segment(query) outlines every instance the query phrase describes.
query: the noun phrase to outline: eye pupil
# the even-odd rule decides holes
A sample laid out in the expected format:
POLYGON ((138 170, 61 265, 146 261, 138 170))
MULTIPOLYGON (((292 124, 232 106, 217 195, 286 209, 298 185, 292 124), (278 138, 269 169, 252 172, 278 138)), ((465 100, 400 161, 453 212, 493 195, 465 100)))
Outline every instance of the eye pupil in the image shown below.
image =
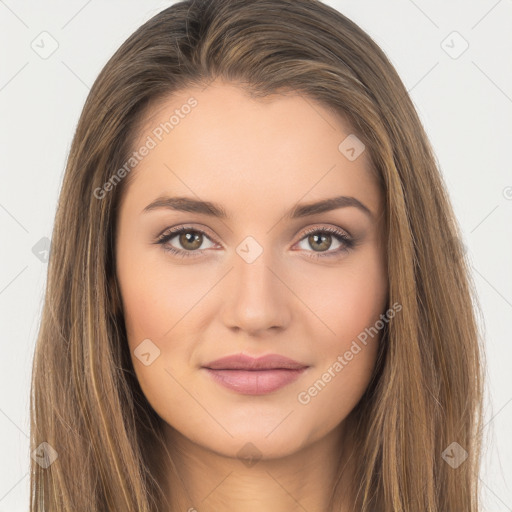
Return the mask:
POLYGON ((187 250, 194 250, 198 248, 202 245, 202 235, 199 233, 191 231, 188 231, 180 234, 179 239, 181 246, 187 250))
POLYGON ((309 236, 309 242, 312 248, 316 251, 321 251, 329 249, 331 242, 331 235, 325 234, 314 234, 309 236), (317 243, 320 239, 320 244, 317 245, 317 243))
MULTIPOLYGON (((301 243, 305 243, 309 245, 309 249, 305 247, 301 247, 312 257, 317 258, 321 256, 339 255, 343 252, 348 252, 353 246, 353 242, 347 237, 340 232, 334 230, 332 235, 330 229, 317 229, 312 230, 301 239, 301 243), (333 241, 333 237, 342 247, 336 251, 330 251, 333 241), (311 249, 317 255, 311 253, 311 249)), ((181 257, 196 255, 202 255, 206 252, 200 248, 207 239, 211 238, 200 230, 191 229, 183 227, 172 231, 166 235, 162 235, 157 243, 164 245, 165 250, 181 257), (170 241, 177 239, 174 243, 170 241)))

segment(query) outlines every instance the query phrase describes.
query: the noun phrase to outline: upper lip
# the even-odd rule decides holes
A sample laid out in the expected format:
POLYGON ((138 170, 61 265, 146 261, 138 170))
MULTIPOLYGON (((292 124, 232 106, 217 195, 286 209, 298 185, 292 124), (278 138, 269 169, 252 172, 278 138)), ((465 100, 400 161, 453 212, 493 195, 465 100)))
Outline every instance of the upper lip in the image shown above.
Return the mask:
POLYGON ((292 359, 276 354, 270 354, 256 358, 242 354, 237 354, 224 357, 213 361, 202 366, 205 368, 220 370, 224 369, 229 370, 259 370, 282 369, 302 369, 308 366, 300 363, 292 359))

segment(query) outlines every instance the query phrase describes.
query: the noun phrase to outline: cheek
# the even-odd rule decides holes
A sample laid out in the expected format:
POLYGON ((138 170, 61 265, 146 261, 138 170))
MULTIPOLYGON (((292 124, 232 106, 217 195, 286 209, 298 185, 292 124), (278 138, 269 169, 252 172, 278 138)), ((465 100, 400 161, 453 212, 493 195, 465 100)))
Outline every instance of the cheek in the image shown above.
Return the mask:
POLYGON ((381 257, 376 250, 360 254, 360 258, 352 260, 345 266, 340 266, 338 273, 331 271, 323 277, 317 273, 314 280, 309 283, 308 304, 317 317, 307 323, 308 338, 314 341, 316 364, 309 378, 297 396, 298 402, 312 413, 321 415, 323 410, 328 411, 325 426, 334 426, 346 417, 355 406, 368 386, 374 369, 382 330, 385 324, 381 319, 381 314, 385 313, 387 298, 387 277, 381 257))
POLYGON ((185 320, 187 311, 196 300, 193 293, 188 291, 191 287, 184 286, 177 272, 169 272, 164 276, 156 265, 146 264, 139 260, 132 264, 128 261, 118 266, 118 276, 122 290, 123 306, 130 355, 137 379, 144 394, 153 409, 169 423, 173 423, 176 412, 190 409, 190 397, 179 384, 186 379, 184 373, 187 369, 186 362, 189 358, 188 338, 180 336, 180 329, 185 320))
POLYGON ((214 286, 218 278, 206 266, 188 265, 177 267, 170 264, 160 250, 152 251, 143 248, 139 250, 136 246, 119 253, 117 264, 117 274, 122 298, 124 315, 130 353, 137 378, 146 397, 154 409, 166 419, 169 412, 182 411, 190 407, 190 396, 187 392, 194 392, 194 384, 190 380, 190 374, 194 372, 190 362, 195 346, 194 340, 207 313, 208 293, 214 286), (145 357, 147 366, 138 356, 143 346, 150 357, 145 357), (186 383, 186 390, 179 383, 186 383))
POLYGON ((213 279, 203 279, 193 266, 185 266, 174 269, 158 250, 153 251, 125 253, 118 261, 117 269, 122 298, 125 321, 130 343, 136 343, 139 338, 152 338, 157 343, 172 335, 175 328, 180 326, 180 322, 186 319, 187 314, 208 290, 208 282, 213 279))
POLYGON ((376 248, 368 247, 342 263, 338 268, 330 268, 317 272, 309 278, 301 277, 302 296, 306 297, 308 309, 312 312, 307 323, 309 339, 316 339, 315 346, 323 356, 331 355, 335 352, 343 353, 359 335, 363 338, 367 328, 375 324, 386 307, 388 290, 387 279, 383 259, 376 248))

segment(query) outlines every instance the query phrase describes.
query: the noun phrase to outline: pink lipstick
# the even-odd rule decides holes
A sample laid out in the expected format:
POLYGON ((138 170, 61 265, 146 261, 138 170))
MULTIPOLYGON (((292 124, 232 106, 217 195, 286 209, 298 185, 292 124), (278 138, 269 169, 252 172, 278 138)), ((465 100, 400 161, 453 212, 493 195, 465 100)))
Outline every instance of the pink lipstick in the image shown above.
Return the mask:
POLYGON ((202 366, 214 380, 225 387, 242 394, 259 395, 270 393, 283 387, 298 379, 308 366, 297 362, 289 358, 275 354, 271 354, 257 358, 241 354, 223 357, 202 366))

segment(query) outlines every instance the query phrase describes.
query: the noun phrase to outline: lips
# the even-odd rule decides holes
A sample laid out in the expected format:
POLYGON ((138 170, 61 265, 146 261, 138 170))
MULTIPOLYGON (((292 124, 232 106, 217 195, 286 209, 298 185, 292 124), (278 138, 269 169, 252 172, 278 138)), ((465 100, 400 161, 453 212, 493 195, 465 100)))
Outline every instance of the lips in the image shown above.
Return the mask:
POLYGON ((254 358, 243 354, 239 354, 221 358, 206 364, 202 367, 214 381, 229 389, 238 393, 250 395, 260 395, 270 393, 283 387, 298 379, 308 366, 280 355, 272 354, 258 358, 254 358))
POLYGON ((308 366, 297 362, 289 358, 275 354, 271 354, 257 358, 242 354, 238 354, 218 359, 207 364, 203 367, 215 370, 261 370, 284 369, 297 370, 305 368, 308 366))

